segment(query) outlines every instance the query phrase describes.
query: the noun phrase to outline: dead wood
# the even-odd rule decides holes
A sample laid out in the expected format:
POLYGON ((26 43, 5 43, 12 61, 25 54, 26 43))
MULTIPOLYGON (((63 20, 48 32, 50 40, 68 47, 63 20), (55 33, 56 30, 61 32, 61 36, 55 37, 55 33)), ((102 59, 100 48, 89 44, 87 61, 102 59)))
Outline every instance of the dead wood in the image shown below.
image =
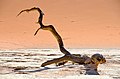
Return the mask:
MULTIPOLYGON (((57 41, 59 46, 60 51, 65 55, 63 56, 62 57, 51 60, 45 62, 41 65, 42 67, 55 63, 57 63, 65 61, 71 61, 75 63, 81 64, 85 64, 86 60, 91 58, 87 57, 87 56, 80 57, 82 56, 77 56, 72 54, 68 51, 65 49, 63 41, 61 37, 56 30, 53 25, 49 25, 45 26, 42 22, 44 13, 43 13, 41 9, 37 7, 32 7, 34 8, 22 10, 17 16, 18 16, 23 12, 27 12, 31 11, 36 10, 38 11, 40 15, 38 19, 38 22, 40 26, 37 30, 34 35, 36 35, 40 29, 44 30, 48 30, 49 31, 53 34, 57 41)), ((90 59, 89 62, 91 62, 90 59)), ((96 67, 98 65, 97 63, 96 67)))

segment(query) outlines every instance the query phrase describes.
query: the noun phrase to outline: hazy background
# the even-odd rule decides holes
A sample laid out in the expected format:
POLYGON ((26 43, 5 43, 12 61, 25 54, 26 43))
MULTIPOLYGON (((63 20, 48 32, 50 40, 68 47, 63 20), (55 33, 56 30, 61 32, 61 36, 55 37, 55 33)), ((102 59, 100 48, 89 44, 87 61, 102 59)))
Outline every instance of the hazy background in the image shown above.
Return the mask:
POLYGON ((38 19, 38 15, 39 16, 37 11, 29 12, 31 13, 26 13, 26 12, 17 17, 16 16, 20 11, 27 8, 31 8, 35 6, 40 7, 43 11, 45 14, 44 20, 44 24, 53 24, 62 37, 66 48, 119 48, 120 46, 120 0, 0 0, 0 49, 4 49, 33 48, 57 48, 58 45, 56 40, 50 32, 46 31, 40 30, 36 36, 34 36, 35 31, 36 31, 39 26, 39 25, 35 23, 38 19))

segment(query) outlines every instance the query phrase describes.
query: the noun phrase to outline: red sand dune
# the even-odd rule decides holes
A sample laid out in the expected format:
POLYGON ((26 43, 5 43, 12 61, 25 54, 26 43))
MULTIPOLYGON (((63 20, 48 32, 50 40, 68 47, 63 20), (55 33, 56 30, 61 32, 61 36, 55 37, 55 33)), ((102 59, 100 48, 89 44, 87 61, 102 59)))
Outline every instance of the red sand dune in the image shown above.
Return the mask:
POLYGON ((24 13, 17 17, 16 16, 21 10, 32 7, 37 6, 41 8, 45 14, 44 21, 45 24, 53 24, 62 37, 67 48, 89 48, 93 47, 94 48, 116 48, 120 47, 120 40, 119 42, 120 36, 120 1, 118 0, 58 0, 60 1, 52 0, 36 0, 38 1, 32 0, 28 0, 30 1, 24 0, 1 0, 0 3, 0 49, 22 48, 55 48, 57 47, 57 43, 53 36, 50 32, 44 31, 41 30, 35 37, 34 33, 39 26, 39 25, 35 23, 38 19, 38 15, 37 11, 32 12, 28 13, 24 13))

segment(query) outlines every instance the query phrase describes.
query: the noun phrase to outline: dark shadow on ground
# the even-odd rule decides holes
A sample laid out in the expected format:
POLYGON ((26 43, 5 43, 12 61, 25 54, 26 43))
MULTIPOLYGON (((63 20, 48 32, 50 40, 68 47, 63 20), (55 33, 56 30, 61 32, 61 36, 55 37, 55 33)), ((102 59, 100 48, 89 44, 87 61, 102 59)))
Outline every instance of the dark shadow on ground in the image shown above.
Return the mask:
POLYGON ((53 68, 47 67, 42 67, 38 69, 34 70, 17 70, 14 72, 23 73, 32 73, 39 72, 51 69, 58 69, 64 67, 62 66, 60 67, 51 67, 53 68))
MULTIPOLYGON (((69 68, 73 68, 77 66, 65 65, 64 66, 54 67, 43 67, 33 70, 18 70, 14 71, 15 73, 22 74, 34 73, 43 71, 53 69, 58 69, 66 67, 69 68)), ((85 67, 84 71, 85 70, 84 76, 85 75, 99 75, 98 71, 93 69, 88 68, 85 67)))

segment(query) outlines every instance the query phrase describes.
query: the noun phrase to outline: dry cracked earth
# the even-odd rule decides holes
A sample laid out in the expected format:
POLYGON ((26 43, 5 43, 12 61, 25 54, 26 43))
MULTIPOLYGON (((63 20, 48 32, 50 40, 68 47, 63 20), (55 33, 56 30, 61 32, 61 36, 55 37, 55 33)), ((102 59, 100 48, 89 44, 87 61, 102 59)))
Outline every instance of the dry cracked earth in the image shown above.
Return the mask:
MULTIPOLYGON (((54 64, 44 67, 40 67, 42 63, 48 60, 50 60, 54 58, 57 58, 64 55, 57 50, 53 49, 32 49, 30 50, 26 49, 22 50, 24 49, 20 50, 1 50, 0 53, 0 79, 35 79, 46 78, 51 79, 51 78, 55 79, 59 78, 62 79, 67 78, 71 78, 75 77, 76 79, 78 78, 85 79, 91 76, 91 78, 89 79, 107 79, 105 78, 112 79, 120 79, 120 53, 118 49, 117 54, 108 54, 112 52, 114 53, 114 51, 106 50, 101 50, 103 51, 97 50, 92 50, 94 49, 88 50, 87 49, 81 50, 77 50, 82 53, 86 52, 87 56, 88 55, 92 55, 92 53, 96 52, 98 52, 102 53, 105 57, 107 61, 105 64, 100 64, 98 68, 98 73, 101 75, 94 75, 96 76, 89 75, 85 75, 85 73, 86 71, 84 66, 82 65, 74 64, 76 65, 71 64, 71 62, 69 62, 63 66, 60 66, 58 67, 54 64), (103 53, 106 52, 108 53, 103 53)), ((70 51, 75 52, 74 50, 70 50, 70 51)))

